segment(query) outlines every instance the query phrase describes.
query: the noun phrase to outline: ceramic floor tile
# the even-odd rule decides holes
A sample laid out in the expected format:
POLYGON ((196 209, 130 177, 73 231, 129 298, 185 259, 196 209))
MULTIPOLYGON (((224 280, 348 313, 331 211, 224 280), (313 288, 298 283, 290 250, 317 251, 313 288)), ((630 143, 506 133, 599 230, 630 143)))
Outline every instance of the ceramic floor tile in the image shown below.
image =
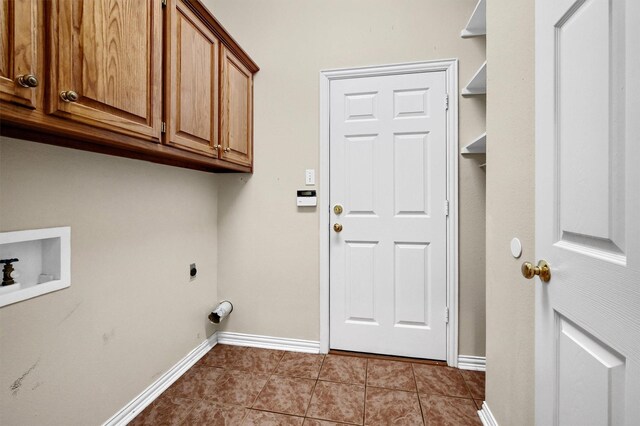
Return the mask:
POLYGON ((269 426, 298 426, 303 424, 303 418, 267 412, 252 410, 250 410, 242 425, 269 426))
POLYGON ((416 392, 416 387, 413 370, 411 364, 406 362, 379 360, 369 359, 367 367, 367 386, 381 387, 382 388, 403 390, 416 392))
POLYGON ((280 361, 276 370, 276 374, 297 377, 313 379, 317 379, 321 368, 324 357, 324 355, 290 352, 286 352, 280 361))
POLYGON ((216 381, 224 375, 225 370, 218 368, 203 366, 195 366, 190 369, 168 389, 165 393, 172 397, 196 399, 203 399, 216 392, 215 385, 216 381))
POLYGON ((238 370, 250 371, 258 373, 273 373, 284 353, 284 351, 256 348, 249 348, 248 346, 232 364, 232 368, 238 370))
POLYGON ((417 393, 386 389, 367 387, 366 391, 365 408, 365 425, 412 425, 423 426, 423 420, 417 393))
POLYGON ((179 425, 183 419, 187 416, 191 407, 196 401, 187 399, 170 397, 163 394, 151 404, 140 414, 128 424, 134 426, 150 425, 157 426, 168 426, 179 425))
POLYGON ((315 383, 315 380, 272 375, 262 390, 252 408, 268 411, 299 416, 304 416, 310 401, 315 383))
POLYGON ((306 426, 342 426, 347 425, 344 423, 339 423, 333 422, 314 419, 309 418, 305 418, 303 425, 306 426))
POLYGON ((419 394, 432 394, 472 398, 458 369, 449 367, 425 365, 416 364, 412 364, 419 394))
POLYGON ((346 384, 318 381, 316 385, 312 399, 307 412, 307 417, 338 422, 357 424, 363 424, 365 387, 361 385, 346 384))
POLYGON ((239 405, 249 408, 254 403, 258 395, 263 388, 267 381, 269 375, 259 374, 251 372, 232 370, 224 370, 224 375, 216 380, 212 385, 214 392, 208 394, 206 398, 217 403, 239 405))
POLYGON ((428 426, 481 426, 482 424, 477 413, 477 410, 473 400, 436 395, 420 395, 425 425, 428 426))
POLYGON ((213 348, 195 365, 202 365, 225 368, 232 368, 235 361, 240 358, 246 349, 246 347, 240 346, 218 344, 213 348))
POLYGON ((485 399, 485 372, 478 371, 460 370, 460 374, 461 373, 474 399, 485 399))
POLYGON ((204 400, 200 400, 195 402, 191 407, 187 416, 182 422, 182 426, 201 425, 224 426, 236 426, 241 425, 247 410, 244 408, 236 406, 219 404, 204 400))
POLYGON ((324 360, 319 376, 320 380, 343 383, 360 384, 365 384, 367 360, 363 358, 351 357, 335 355, 327 355, 324 360))

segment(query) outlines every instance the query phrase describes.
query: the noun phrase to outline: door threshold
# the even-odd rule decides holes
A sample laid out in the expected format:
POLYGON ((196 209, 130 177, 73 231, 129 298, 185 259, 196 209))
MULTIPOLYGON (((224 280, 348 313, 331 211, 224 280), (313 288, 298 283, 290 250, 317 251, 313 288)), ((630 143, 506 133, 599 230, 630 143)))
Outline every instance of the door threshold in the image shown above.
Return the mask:
POLYGON ((328 353, 330 355, 335 355, 357 357, 363 358, 383 360, 405 362, 420 364, 433 365, 447 366, 447 361, 425 359, 405 357, 367 353, 340 350, 330 349, 328 353))

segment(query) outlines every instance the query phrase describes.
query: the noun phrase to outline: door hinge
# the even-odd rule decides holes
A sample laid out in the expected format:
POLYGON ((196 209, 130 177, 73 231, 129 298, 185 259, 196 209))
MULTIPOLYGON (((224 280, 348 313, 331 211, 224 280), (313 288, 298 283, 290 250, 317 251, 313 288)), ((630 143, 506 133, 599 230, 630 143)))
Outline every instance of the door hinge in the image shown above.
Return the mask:
POLYGON ((161 122, 161 133, 166 133, 166 122, 162 121, 164 122, 161 122))
POLYGON ((449 201, 447 200, 445 200, 444 209, 445 216, 448 217, 449 215, 449 201))
POLYGON ((162 7, 166 7, 167 5, 167 0, 161 0, 161 3, 162 7))
POLYGON ((449 309, 447 306, 445 309, 445 323, 449 323, 449 309))
POLYGON ((449 108, 449 95, 447 95, 449 94, 445 95, 445 110, 448 110, 449 108))

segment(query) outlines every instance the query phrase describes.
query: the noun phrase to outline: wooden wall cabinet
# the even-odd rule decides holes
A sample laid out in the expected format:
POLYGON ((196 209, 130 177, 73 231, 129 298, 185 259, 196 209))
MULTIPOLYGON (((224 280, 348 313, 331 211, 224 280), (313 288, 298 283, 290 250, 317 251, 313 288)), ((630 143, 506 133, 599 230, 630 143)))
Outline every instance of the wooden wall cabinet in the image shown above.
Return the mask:
POLYGON ((51 9, 51 15, 48 21, 51 41, 48 45, 50 58, 50 84, 46 87, 48 106, 48 112, 69 120, 75 120, 94 126, 159 142, 161 131, 161 121, 162 8, 160 1, 118 0, 105 1, 85 0, 58 0, 51 9))
POLYGON ((0 0, 0 132, 9 136, 208 171, 252 172, 252 77, 259 68, 198 0, 109 0, 0 0), (21 87, 18 77, 22 75, 40 75, 37 88, 21 87))
POLYGON ((219 148, 219 103, 220 99, 219 80, 220 67, 219 63, 220 41, 216 36, 194 13, 182 0, 176 0, 170 10, 167 39, 171 45, 168 60, 166 87, 173 88, 167 92, 166 106, 171 111, 167 126, 169 144, 181 148, 213 157, 217 157, 219 148))
POLYGON ((38 62, 36 52, 37 45, 36 32, 36 22, 38 11, 36 0, 0 0, 0 100, 32 108, 36 107, 36 93, 35 89, 41 82, 41 76, 36 74, 38 62))
POLYGON ((252 161, 253 149, 252 143, 253 89, 253 75, 230 50, 223 48, 222 59, 222 99, 221 124, 222 158, 228 161, 243 165, 250 165, 252 161))

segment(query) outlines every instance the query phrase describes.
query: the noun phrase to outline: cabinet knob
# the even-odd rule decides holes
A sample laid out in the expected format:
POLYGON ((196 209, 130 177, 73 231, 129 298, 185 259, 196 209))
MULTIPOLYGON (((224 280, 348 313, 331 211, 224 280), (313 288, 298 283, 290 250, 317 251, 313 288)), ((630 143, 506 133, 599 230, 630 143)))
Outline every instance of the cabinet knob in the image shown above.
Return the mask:
POLYGON ((227 153, 231 151, 232 150, 228 147, 224 149, 224 152, 228 152, 227 153))
POLYGON ((18 76, 16 80, 18 85, 19 85, 26 88, 34 88, 38 86, 39 82, 35 75, 29 74, 25 75, 22 75, 18 76))
POLYGON ((60 98, 65 102, 75 102, 79 99, 79 95, 74 91, 69 90, 71 91, 64 91, 60 92, 60 98))

